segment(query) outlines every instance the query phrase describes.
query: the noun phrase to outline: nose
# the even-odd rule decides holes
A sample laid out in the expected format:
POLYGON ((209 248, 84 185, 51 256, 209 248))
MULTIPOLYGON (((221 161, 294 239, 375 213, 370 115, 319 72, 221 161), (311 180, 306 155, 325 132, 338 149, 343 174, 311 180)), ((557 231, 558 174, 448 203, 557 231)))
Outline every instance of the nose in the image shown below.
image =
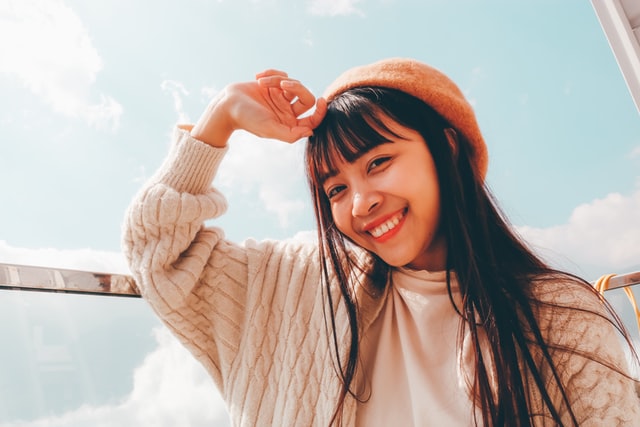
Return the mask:
POLYGON ((380 204, 381 200, 381 196, 378 192, 369 190, 359 191, 354 193, 352 204, 352 215, 355 217, 360 217, 365 216, 371 213, 380 204))

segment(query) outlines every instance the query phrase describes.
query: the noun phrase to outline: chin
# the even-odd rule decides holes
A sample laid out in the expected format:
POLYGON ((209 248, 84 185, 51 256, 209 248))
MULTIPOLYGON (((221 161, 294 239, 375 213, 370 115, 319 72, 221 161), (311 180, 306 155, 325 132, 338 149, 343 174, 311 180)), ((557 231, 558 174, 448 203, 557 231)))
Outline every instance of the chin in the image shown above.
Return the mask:
POLYGON ((380 257, 385 263, 391 267, 400 268, 400 267, 404 267, 411 263, 412 260, 401 259, 397 258, 390 258, 392 259, 380 257))

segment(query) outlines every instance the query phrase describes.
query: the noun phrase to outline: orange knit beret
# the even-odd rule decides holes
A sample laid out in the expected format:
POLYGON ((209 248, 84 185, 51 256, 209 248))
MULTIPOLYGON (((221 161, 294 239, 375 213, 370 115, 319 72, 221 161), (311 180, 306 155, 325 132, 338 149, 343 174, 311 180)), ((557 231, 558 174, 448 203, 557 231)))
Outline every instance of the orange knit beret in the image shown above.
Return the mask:
POLYGON ((348 70, 341 75, 325 90, 324 97, 328 102, 340 94, 351 88, 369 86, 390 88, 402 91, 422 100, 447 120, 454 129, 465 136, 470 145, 471 160, 475 165, 479 178, 483 181, 486 175, 488 164, 488 155, 487 148, 477 122, 473 109, 455 83, 441 72, 434 68, 418 61, 406 58, 390 58, 367 65, 359 66, 348 70))

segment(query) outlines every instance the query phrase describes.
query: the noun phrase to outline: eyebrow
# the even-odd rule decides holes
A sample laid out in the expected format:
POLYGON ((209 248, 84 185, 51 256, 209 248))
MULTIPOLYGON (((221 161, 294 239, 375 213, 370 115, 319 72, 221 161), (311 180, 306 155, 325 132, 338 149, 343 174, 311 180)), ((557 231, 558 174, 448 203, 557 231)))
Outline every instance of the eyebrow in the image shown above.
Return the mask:
MULTIPOLYGON (((338 153, 343 159, 346 163, 353 164, 361 158, 366 155, 372 151, 389 144, 393 144, 397 141, 390 140, 386 140, 386 141, 375 146, 371 147, 365 151, 358 154, 353 160, 349 161, 345 159, 338 153)), ((325 172, 318 173, 319 180, 321 185, 324 186, 325 182, 330 179, 333 178, 339 174, 339 170, 336 168, 326 168, 329 169, 325 172)), ((406 139, 399 136, 399 139, 404 140, 406 139)))
POLYGON ((327 181, 332 178, 333 178, 338 175, 339 171, 338 170, 334 168, 335 169, 330 169, 329 171, 317 174, 319 175, 319 181, 322 187, 323 186, 324 186, 326 182, 327 181))

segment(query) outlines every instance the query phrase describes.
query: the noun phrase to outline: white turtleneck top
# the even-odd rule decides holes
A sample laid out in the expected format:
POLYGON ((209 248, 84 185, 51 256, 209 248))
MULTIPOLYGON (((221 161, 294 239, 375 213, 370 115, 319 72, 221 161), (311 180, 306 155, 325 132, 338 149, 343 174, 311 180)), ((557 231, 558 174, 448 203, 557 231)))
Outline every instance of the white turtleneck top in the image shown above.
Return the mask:
MULTIPOLYGON (((392 272, 391 286, 381 312, 363 338, 363 360, 366 377, 370 382, 371 395, 367 402, 358 404, 357 425, 370 427, 395 425, 410 426, 438 425, 447 426, 465 426, 473 424, 472 402, 468 390, 469 372, 459 358, 464 352, 458 351, 457 346, 461 318, 456 312, 447 290, 446 272, 415 271, 406 269, 397 269, 392 272)), ((455 275, 451 274, 452 299, 460 306, 460 294, 455 275)))

